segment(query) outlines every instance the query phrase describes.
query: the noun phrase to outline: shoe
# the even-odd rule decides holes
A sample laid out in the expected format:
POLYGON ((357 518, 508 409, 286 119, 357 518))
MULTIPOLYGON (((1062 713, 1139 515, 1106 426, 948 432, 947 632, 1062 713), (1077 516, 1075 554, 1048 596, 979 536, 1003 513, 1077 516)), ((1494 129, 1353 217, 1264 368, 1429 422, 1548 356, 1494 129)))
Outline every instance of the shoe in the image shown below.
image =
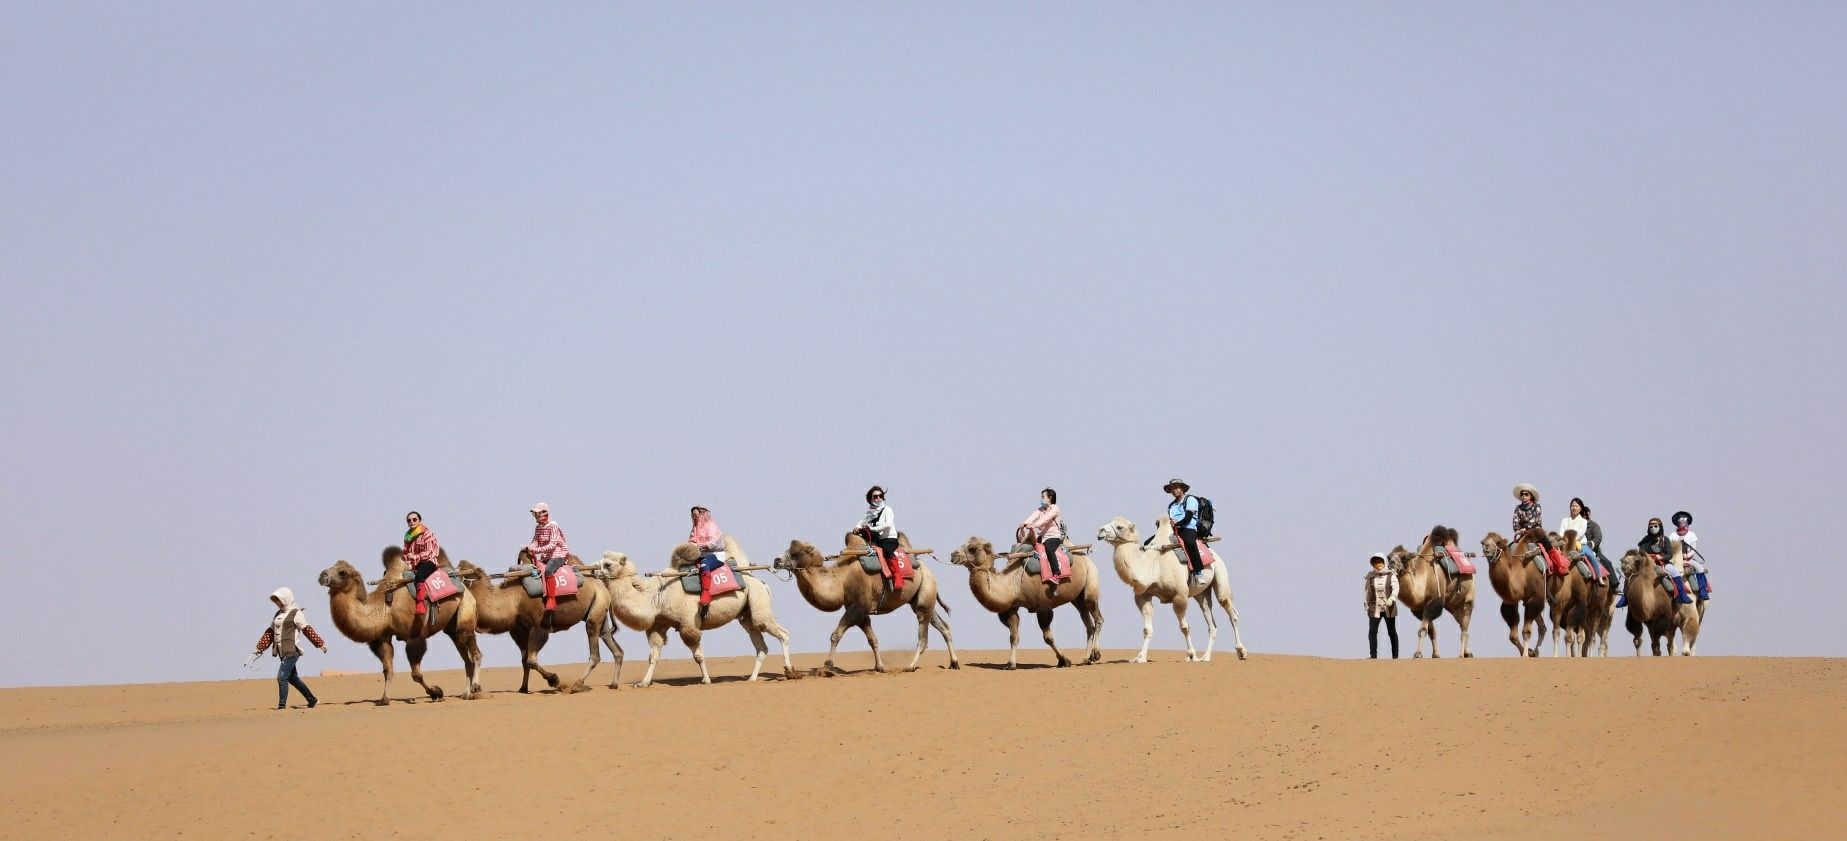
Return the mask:
POLYGON ((279 704, 276 708, 278 710, 286 710, 287 706, 283 704, 279 704))
POLYGON ((312 709, 316 707, 318 703, 318 699, 312 698, 308 700, 307 707, 308 709, 312 709))
POLYGON ((1617 607, 1626 607, 1626 595, 1619 593, 1614 606, 1617 607))

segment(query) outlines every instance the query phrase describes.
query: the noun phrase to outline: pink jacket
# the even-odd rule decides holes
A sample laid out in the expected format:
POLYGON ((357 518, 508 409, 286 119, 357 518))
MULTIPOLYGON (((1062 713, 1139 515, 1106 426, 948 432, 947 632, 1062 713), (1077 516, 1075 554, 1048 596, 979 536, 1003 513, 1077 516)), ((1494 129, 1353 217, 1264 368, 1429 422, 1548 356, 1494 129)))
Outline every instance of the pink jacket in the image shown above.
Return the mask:
POLYGON ((556 521, 548 518, 546 522, 536 525, 533 541, 527 545, 526 549, 532 552, 536 560, 541 562, 555 558, 563 558, 569 555, 570 550, 561 527, 556 521))
POLYGON ((1059 508, 1055 503, 1036 510, 1021 523, 1023 527, 1033 529, 1040 542, 1052 539, 1063 539, 1064 535, 1059 508))

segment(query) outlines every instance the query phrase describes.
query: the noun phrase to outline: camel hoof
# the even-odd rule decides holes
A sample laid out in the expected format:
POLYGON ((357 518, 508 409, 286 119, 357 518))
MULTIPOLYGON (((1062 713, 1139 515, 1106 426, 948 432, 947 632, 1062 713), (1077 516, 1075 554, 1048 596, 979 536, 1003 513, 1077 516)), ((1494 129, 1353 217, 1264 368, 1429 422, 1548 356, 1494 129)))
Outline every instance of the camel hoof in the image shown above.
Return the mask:
POLYGON ((708 677, 702 677, 701 681, 700 681, 702 685, 708 685, 712 683, 711 679, 708 677))
POLYGON ((1433 652, 1431 656, 1432 659, 1440 659, 1440 655, 1433 652))
POLYGON ((1420 650, 1419 652, 1414 652, 1413 659, 1421 659, 1425 656, 1423 654, 1420 650))
POLYGON ((1069 659, 1060 657, 1056 665, 1057 668, 1063 668, 1071 666, 1072 663, 1069 659))
POLYGON ((1240 647, 1236 651, 1239 660, 1247 660, 1247 653, 1245 649, 1240 647))
POLYGON ((390 702, 388 698, 381 698, 374 702, 376 706, 383 707, 388 706, 390 702))
POLYGON ((1461 656, 1466 659, 1471 659, 1475 656, 1471 653, 1465 652, 1461 656))
POLYGON ((1005 667, 1006 670, 1014 670, 1017 668, 1017 664, 1013 662, 1008 662, 1005 667))
POLYGON ((1210 662, 1211 659, 1210 655, 1203 655, 1199 658, 1199 662, 1210 662))
POLYGON ((433 687, 428 690, 429 699, 433 701, 441 701, 444 697, 444 691, 439 687, 433 687))
POLYGON ((953 660, 949 663, 949 668, 953 670, 959 670, 960 666, 959 661, 953 660))
POLYGON ((546 676, 546 681, 551 688, 557 689, 560 685, 560 680, 556 675, 546 676))
POLYGON ((1541 655, 1537 648, 1528 651, 1527 656, 1531 658, 1539 658, 1541 655))
POLYGON ((1144 655, 1138 655, 1137 657, 1133 658, 1128 662, 1132 663, 1148 663, 1148 658, 1144 655))

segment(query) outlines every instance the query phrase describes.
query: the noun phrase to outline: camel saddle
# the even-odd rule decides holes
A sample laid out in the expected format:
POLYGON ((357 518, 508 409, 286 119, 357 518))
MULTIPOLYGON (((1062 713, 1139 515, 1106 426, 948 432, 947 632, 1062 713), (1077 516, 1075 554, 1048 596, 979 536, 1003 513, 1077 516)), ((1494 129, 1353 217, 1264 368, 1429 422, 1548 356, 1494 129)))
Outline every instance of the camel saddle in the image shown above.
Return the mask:
MULTIPOLYGON (((570 563, 565 563, 552 577, 552 583, 555 589, 555 597, 562 598, 575 595, 579 587, 578 575, 570 563)), ((520 581, 527 594, 534 598, 544 598, 547 581, 542 569, 529 564, 516 565, 515 570, 523 569, 526 574, 520 581)))
POLYGON ((741 589, 742 585, 739 574, 727 563, 719 562, 709 566, 702 564, 699 580, 701 587, 700 604, 707 605, 715 597, 741 589))
POLYGON ((889 582, 893 590, 901 590, 915 574, 915 562, 911 555, 901 547, 889 557, 878 546, 867 545, 868 552, 859 559, 863 570, 868 574, 879 575, 889 582))
POLYGON ((1449 575, 1475 575, 1477 571, 1473 564, 1459 548, 1452 546, 1445 546, 1442 553, 1437 556, 1443 563, 1449 575))
POLYGON ((433 574, 426 579, 422 586, 424 599, 431 604, 435 604, 452 597, 459 595, 461 591, 455 584, 448 572, 439 567, 433 574))
POLYGON ((1014 552, 1029 552, 1033 553, 1024 559, 1024 564, 1029 574, 1039 577, 1043 581, 1064 581, 1069 579, 1072 567, 1069 553, 1061 546, 1058 551, 1060 574, 1054 577, 1050 576, 1050 565, 1046 563, 1046 559, 1043 544, 1021 544, 1014 547, 1014 552))

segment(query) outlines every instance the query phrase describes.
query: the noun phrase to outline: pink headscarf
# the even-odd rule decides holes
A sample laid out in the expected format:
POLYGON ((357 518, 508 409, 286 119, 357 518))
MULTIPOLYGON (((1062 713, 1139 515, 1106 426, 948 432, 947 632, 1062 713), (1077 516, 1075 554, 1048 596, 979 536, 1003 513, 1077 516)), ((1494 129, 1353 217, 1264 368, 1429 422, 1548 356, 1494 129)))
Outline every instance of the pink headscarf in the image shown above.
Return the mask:
POLYGON ((687 542, 704 547, 721 542, 723 537, 722 532, 709 511, 702 510, 693 514, 694 524, 687 542))

